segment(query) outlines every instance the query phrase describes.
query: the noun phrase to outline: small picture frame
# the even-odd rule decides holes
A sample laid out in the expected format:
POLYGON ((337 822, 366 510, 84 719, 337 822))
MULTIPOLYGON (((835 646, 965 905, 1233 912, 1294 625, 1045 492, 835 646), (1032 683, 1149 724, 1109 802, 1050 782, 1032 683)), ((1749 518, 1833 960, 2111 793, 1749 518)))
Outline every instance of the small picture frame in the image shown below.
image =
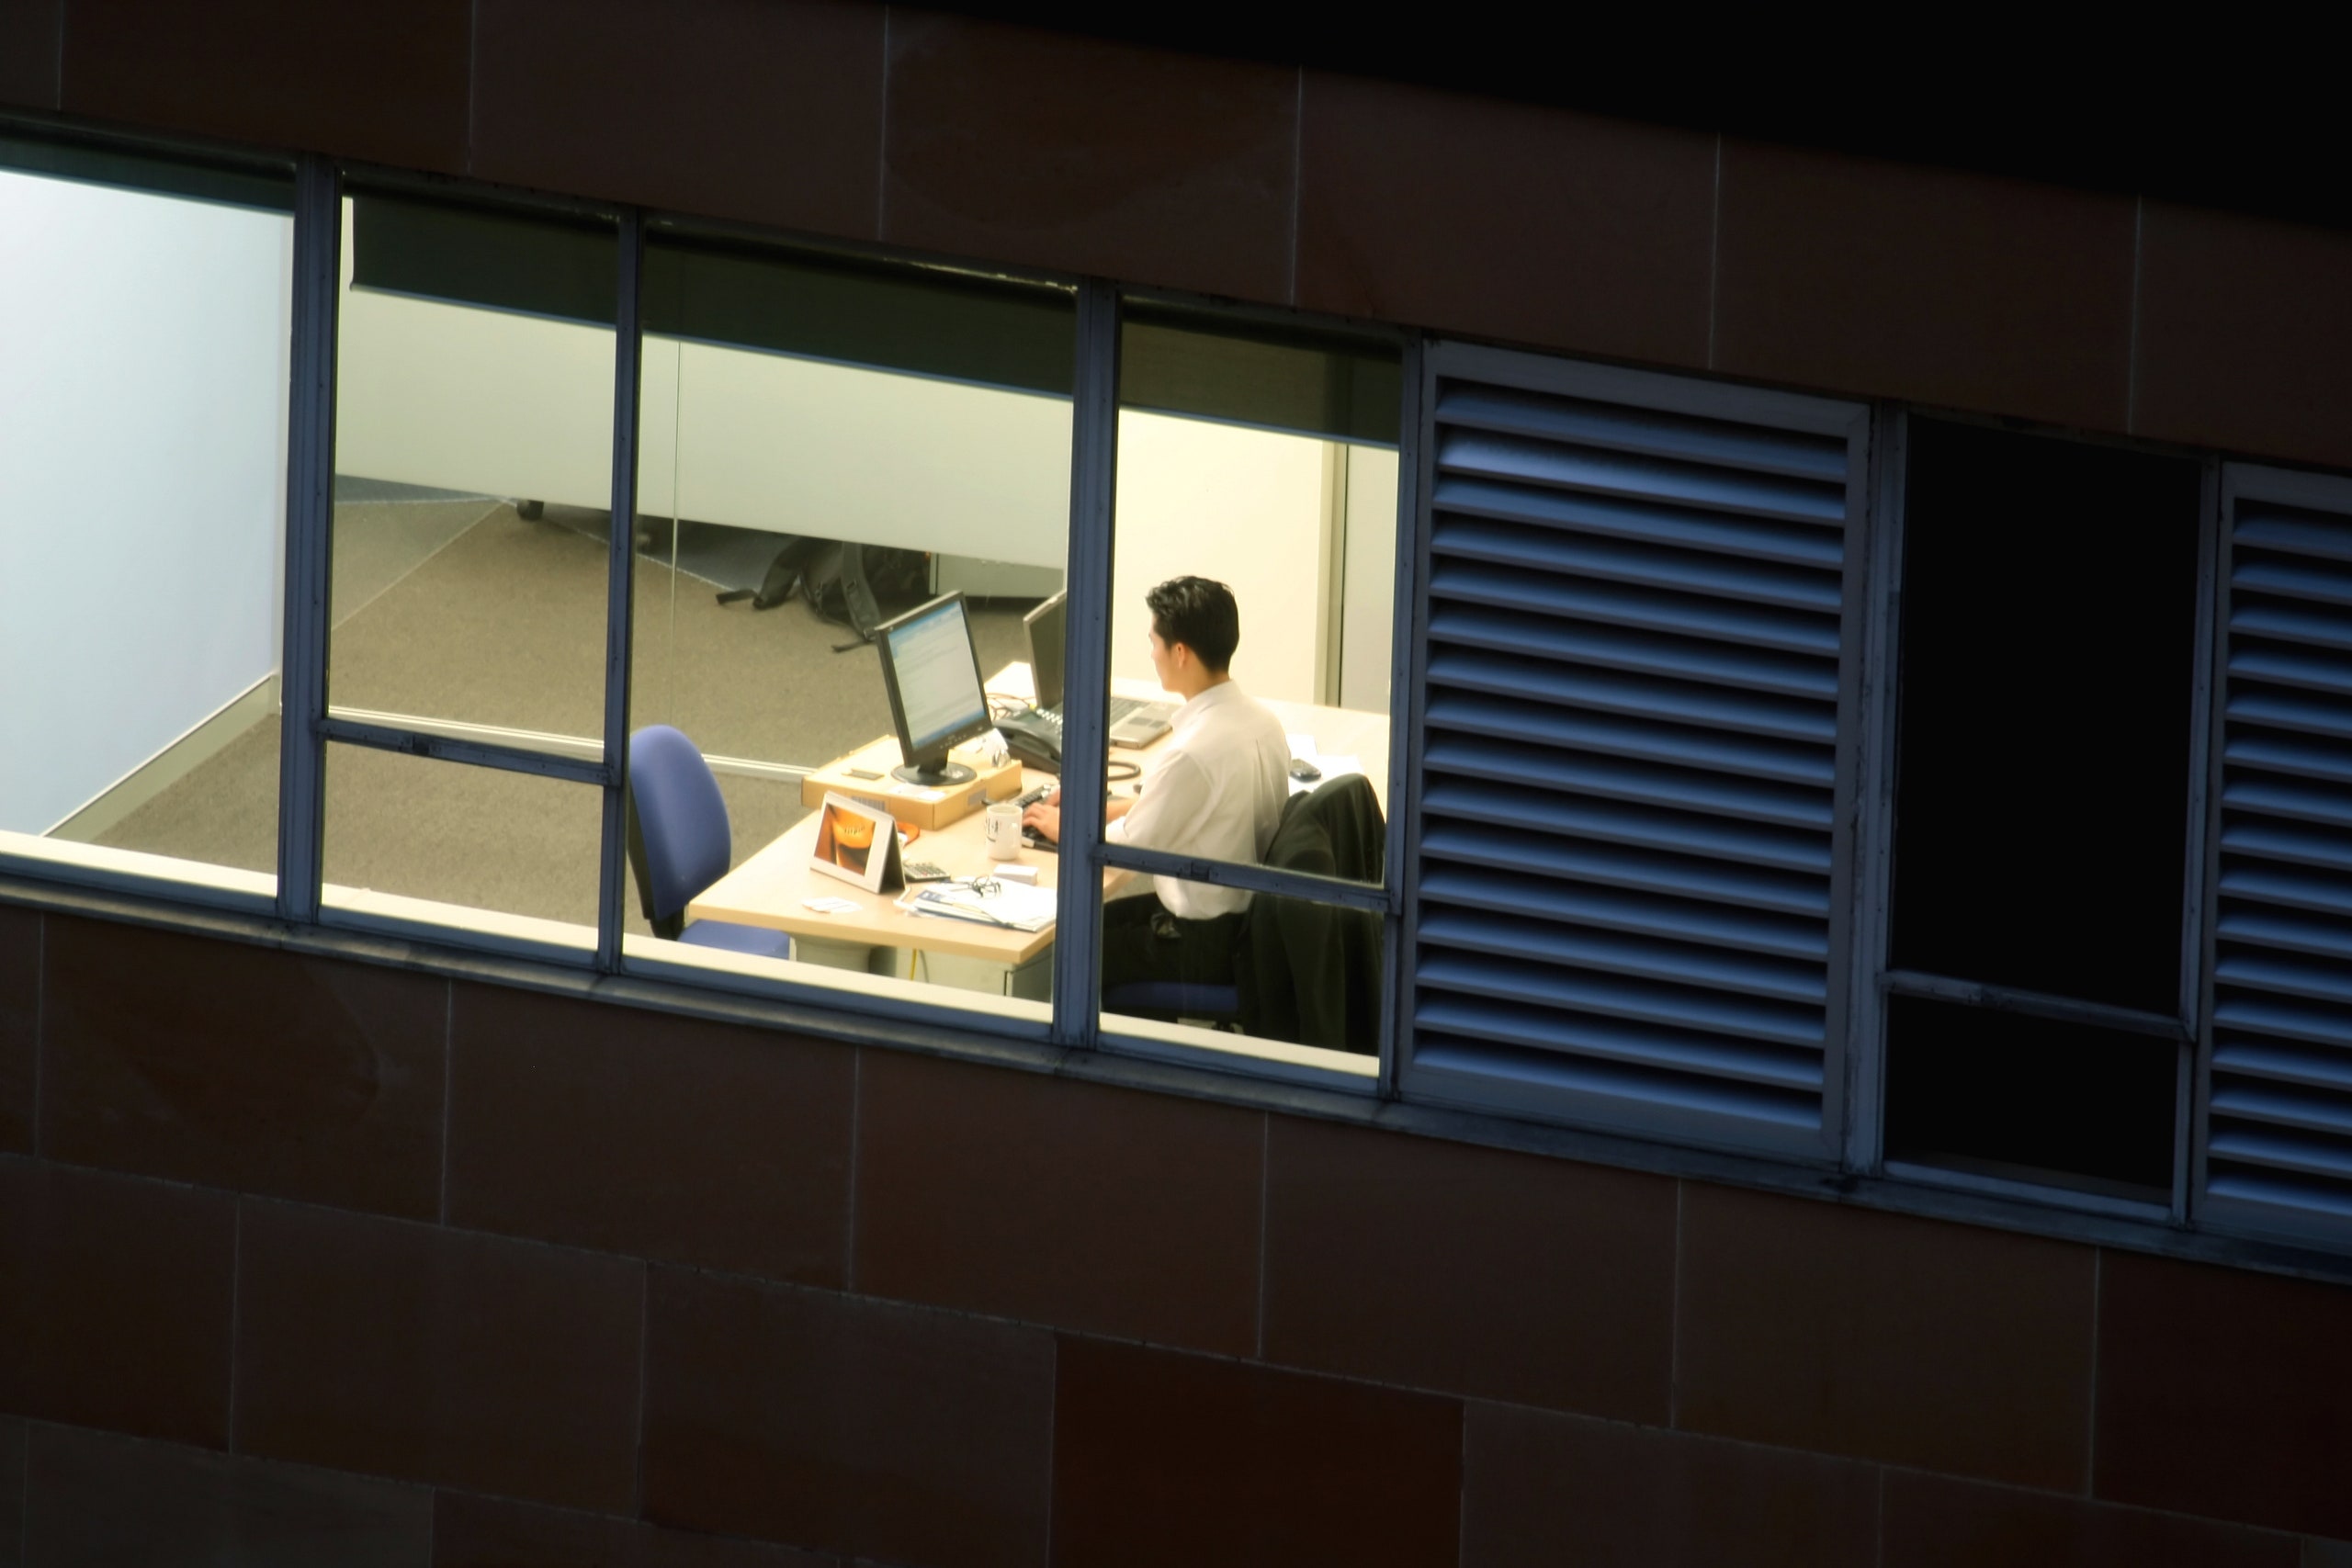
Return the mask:
POLYGON ((837 792, 828 792, 824 798, 811 864, 815 870, 874 892, 897 890, 904 886, 896 822, 889 813, 837 792))

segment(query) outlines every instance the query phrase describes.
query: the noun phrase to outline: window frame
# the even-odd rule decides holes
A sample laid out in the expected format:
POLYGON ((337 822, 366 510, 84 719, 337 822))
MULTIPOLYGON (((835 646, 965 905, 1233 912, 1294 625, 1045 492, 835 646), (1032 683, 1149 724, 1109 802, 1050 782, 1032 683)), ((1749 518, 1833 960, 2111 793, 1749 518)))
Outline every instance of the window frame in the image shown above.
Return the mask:
MULTIPOLYGON (((233 206, 284 212, 300 233, 300 155, 197 137, 80 126, 57 117, 0 107, 0 139, 53 153, 53 166, 0 160, 1 170, 174 199, 219 200, 233 206), (254 190, 238 190, 251 181, 266 181, 286 190, 286 203, 254 201, 254 190), (176 182, 162 178, 164 167, 180 176, 176 182)), ((39 848, 0 842, 0 876, 11 875, 243 915, 275 915, 281 909, 284 877, 221 864, 13 834, 39 848)), ((294 338, 300 331, 298 301, 289 301, 288 367, 296 366, 294 338)), ((289 552, 293 546, 290 499, 283 547, 289 552)), ((282 692, 288 666, 282 644, 277 675, 282 692)), ((291 602, 291 584, 286 585, 280 609, 291 602)), ((290 397, 288 413, 290 431, 296 400, 290 397)))
MULTIPOLYGON (((1841 589, 1836 617, 1839 645, 1834 712, 1857 716, 1852 725, 1840 722, 1829 748, 1828 855, 1824 874, 1826 948, 1818 1125, 1774 1133, 1752 1118, 1524 1081, 1511 1076, 1433 1066, 1413 1059, 1418 1042, 1400 1039, 1400 1088, 1404 1096, 1688 1147, 1778 1159, 1814 1169, 1838 1168, 1852 1103, 1848 1062, 1855 1050, 1846 977, 1852 973, 1851 902, 1855 802, 1860 793, 1858 761, 1862 643, 1858 622, 1871 521, 1878 431, 1867 400, 1449 339, 1434 339, 1423 346, 1419 416, 1424 431, 1415 539, 1423 600, 1431 596, 1433 547, 1438 382, 1442 378, 1593 402, 1662 419, 1710 421, 1839 442, 1844 447, 1841 589)), ((1427 703, 1428 604, 1416 605, 1414 702, 1427 703)), ((1414 790, 1425 789, 1427 739, 1420 705, 1413 710, 1414 790)), ((1412 855, 1407 940, 1418 944, 1419 856, 1412 855)), ((1398 1009, 1410 1007, 1414 976, 1401 973, 1398 1009)), ((1419 966, 1400 956, 1399 970, 1419 966)))
POLYGON ((2222 867, 2228 671, 2234 593, 2236 532, 2241 502, 2305 509, 2341 518, 2352 518, 2352 475, 2249 459, 2220 458, 2216 515, 2220 535, 2214 557, 2214 587, 2203 607, 2215 623, 2211 648, 2202 670, 2212 710, 2210 753, 2200 784, 2205 791, 2205 871, 2211 894, 2199 914, 2199 934, 2203 968, 2193 1072, 2192 1177, 2188 1212, 2192 1224, 2212 1231, 2352 1253, 2352 1219, 2324 1217, 2314 1208, 2266 1203, 2256 1199, 2211 1193, 2210 1165, 2212 1130, 2222 909, 2222 867))
MULTIPOLYGON (((1106 841, 1092 813, 1065 819, 1060 894, 1064 908, 1072 908, 1072 884, 1089 899, 1088 973, 1069 1001, 1088 1018, 1084 1043, 1119 1053, 1243 1070, 1303 1083, 1394 1098, 1400 1023, 1396 983, 1404 943, 1403 864, 1417 726, 1406 717, 1416 689, 1414 605, 1420 541, 1419 424, 1422 338, 1403 328, 1310 317, 1302 312, 1212 300, 1182 291, 1090 280, 1081 298, 1080 359, 1080 401, 1073 464, 1081 463, 1090 418, 1099 423, 1093 435, 1112 452, 1107 468, 1073 479, 1068 682, 1072 690, 1107 690, 1121 350, 1125 301, 1176 305, 1242 324, 1322 326, 1344 335, 1394 344, 1400 355, 1396 544, 1393 570, 1385 869, 1379 886, 1315 874, 1216 861, 1106 841), (1295 897, 1381 915, 1384 964, 1381 1028, 1370 1078, 1340 1068, 1272 1062, 1150 1037, 1103 1020, 1099 1004, 1101 874, 1114 868, 1271 895, 1295 897), (1081 555, 1080 522, 1100 503, 1101 532, 1081 555), (1081 687, 1078 659, 1081 636, 1101 665, 1081 687), (1095 319, 1091 362, 1085 312, 1095 293, 1104 315, 1095 319), (1091 364, 1102 377, 1091 389, 1085 376, 1091 364)), ((1101 710, 1090 702, 1065 716, 1066 756, 1082 757, 1097 771, 1104 755, 1101 710)), ((1057 934, 1057 1016, 1059 1028, 1064 964, 1060 952, 1070 928, 1063 921, 1057 934)), ((1065 786, 1102 794, 1102 777, 1072 783, 1066 761, 1065 786)))
MULTIPOLYGON (((683 963, 626 937, 626 770, 642 350, 642 275, 646 234, 653 227, 798 245, 798 238, 733 224, 706 224, 628 206, 531 195, 312 154, 297 164, 293 412, 290 415, 286 660, 290 670, 282 718, 278 918, 501 952, 611 975, 672 979, 1086 1049, 1112 1049, 1364 1092, 1391 1091, 1397 1018, 1385 1007, 1374 1074, 1367 1077, 1144 1038, 1104 1023, 1098 998, 1101 873, 1117 867, 1317 900, 1381 914, 1386 953, 1400 950, 1402 809, 1389 811, 1389 874, 1380 887, 1106 843, 1094 819, 1071 818, 1057 868, 1065 917, 1057 925, 1050 1016, 1042 1023, 948 1000, 854 993, 808 980, 683 963), (334 714, 326 701, 342 203, 345 183, 485 207, 593 217, 618 224, 612 489, 603 756, 594 759, 334 714), (596 932, 593 951, 514 935, 328 907, 322 898, 325 748, 334 742, 594 785, 602 792, 596 932)), ((1070 642, 1066 679, 1072 690, 1107 690, 1121 308, 1128 299, 1173 302, 1243 322, 1317 326, 1396 344, 1407 365, 1400 399, 1400 467, 1389 724, 1396 734, 1411 671, 1410 613, 1419 491, 1413 482, 1419 336, 1405 328, 1347 322, 1085 278, 991 267, 991 274, 1073 290, 1076 299, 1068 581, 1070 642)), ((1066 716, 1066 787, 1101 794, 1105 770, 1101 707, 1080 703, 1066 716)), ((879 247, 816 243, 808 249, 921 266, 926 259, 879 247)), ((1408 772, 1407 746, 1391 746, 1390 800, 1400 801, 1408 772)))
POLYGON ((1846 1143, 1847 1168, 1907 1181, 2176 1225, 2188 1223, 2201 1181, 2202 1064, 2210 1033, 2211 944, 2207 933, 2217 900, 2208 831, 2220 716, 2213 702, 2216 661, 2222 654, 2217 615, 2223 462, 2217 453, 2142 439, 2026 425, 2015 420, 1885 401, 1873 413, 1882 430, 1867 532, 1871 596, 1867 606, 1865 698, 1860 711, 1862 782, 1854 897, 1853 1097, 1846 1143), (2178 992, 2169 1027, 2156 1028, 2156 1016, 2128 1009, 1890 968, 1895 760, 1899 726, 1903 572, 1908 525, 1909 421, 1916 416, 2150 456, 2193 460, 2200 467, 2191 654, 2178 992), (2171 1039, 2176 1046, 2172 1180, 2167 1201, 2160 1206, 2047 1184, 1887 1158, 1884 1144, 1887 1002, 1896 994, 2018 1010, 2049 1019, 2171 1039))

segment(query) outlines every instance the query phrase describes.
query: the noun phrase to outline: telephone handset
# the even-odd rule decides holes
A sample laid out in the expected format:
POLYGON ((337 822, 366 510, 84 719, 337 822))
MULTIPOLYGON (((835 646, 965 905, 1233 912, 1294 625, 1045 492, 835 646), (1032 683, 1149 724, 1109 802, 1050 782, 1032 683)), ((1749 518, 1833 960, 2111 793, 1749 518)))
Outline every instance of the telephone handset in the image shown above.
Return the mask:
POLYGON ((995 727, 1004 738, 1013 757, 1028 768, 1058 775, 1061 762, 1061 736, 1059 727, 1032 708, 996 718, 995 727))

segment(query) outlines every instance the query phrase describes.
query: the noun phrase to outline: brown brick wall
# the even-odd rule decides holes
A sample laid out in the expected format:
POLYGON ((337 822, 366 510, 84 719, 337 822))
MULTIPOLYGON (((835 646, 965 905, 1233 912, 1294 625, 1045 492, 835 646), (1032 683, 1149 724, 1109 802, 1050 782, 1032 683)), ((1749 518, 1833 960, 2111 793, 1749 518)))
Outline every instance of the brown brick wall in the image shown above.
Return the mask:
POLYGON ((21 0, 0 8, 0 100, 88 119, 311 150, 834 236, 1354 314, 1545 349, 1723 373, 1848 395, 1883 396, 2296 460, 2352 467, 2352 236, 2064 188, 1789 149, 1363 80, 1160 51, 856 0, 21 0))
POLYGON ((891 1562, 941 1568, 1148 1563, 2152 1563, 2334 1564, 2352 1536, 2352 1290, 1057 1078, 15 908, 0 908, 0 1010, 28 1052, 28 1152, 0 1157, 0 1563, 243 1559, 397 1564, 891 1562))

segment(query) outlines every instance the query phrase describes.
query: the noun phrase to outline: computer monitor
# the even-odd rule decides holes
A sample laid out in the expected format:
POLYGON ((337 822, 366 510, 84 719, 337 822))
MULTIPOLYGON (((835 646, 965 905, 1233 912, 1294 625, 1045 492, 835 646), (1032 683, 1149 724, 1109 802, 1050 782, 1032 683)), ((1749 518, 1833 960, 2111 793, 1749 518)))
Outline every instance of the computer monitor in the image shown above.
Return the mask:
POLYGON ((1036 708, 1058 714, 1063 696, 1067 594, 1065 591, 1055 593, 1023 615, 1027 633, 1036 708))
POLYGON ((992 726, 961 591, 944 595, 876 627, 876 640, 904 763, 892 771, 897 778, 918 785, 937 786, 968 782, 977 776, 972 769, 948 761, 949 748, 985 733, 992 726))

